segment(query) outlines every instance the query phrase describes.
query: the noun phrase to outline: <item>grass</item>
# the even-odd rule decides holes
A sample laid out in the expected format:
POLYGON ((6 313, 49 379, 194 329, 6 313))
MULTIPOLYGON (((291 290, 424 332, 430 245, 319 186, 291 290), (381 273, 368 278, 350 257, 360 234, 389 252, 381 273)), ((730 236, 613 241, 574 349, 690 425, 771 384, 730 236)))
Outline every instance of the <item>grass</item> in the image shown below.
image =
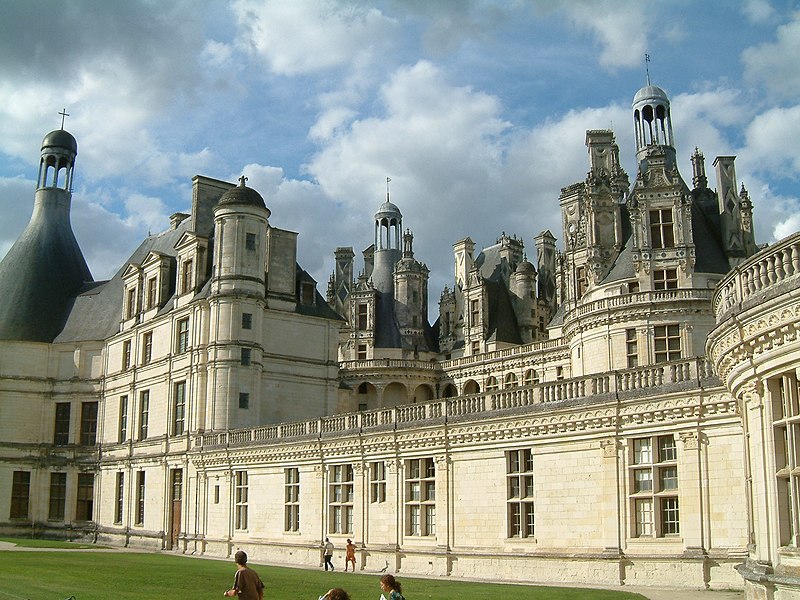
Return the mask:
MULTIPOLYGON (((78 600, 165 600, 219 597, 231 584, 235 567, 233 561, 198 559, 175 555, 126 552, 54 552, 39 551, 0 551, 0 600, 63 600, 73 595, 78 600)), ((448 600, 461 597, 492 600, 642 600, 641 595, 618 591, 479 583, 445 579, 416 579, 399 575, 404 594, 410 600, 448 600)), ((265 600, 314 600, 333 586, 347 589, 353 600, 374 600, 380 597, 379 574, 346 573, 272 566, 252 565, 266 584, 265 600)))
POLYGON ((78 549, 92 549, 107 548, 104 546, 89 544, 59 540, 38 539, 30 538, 20 538, 0 537, 0 542, 8 542, 14 544, 19 547, 34 548, 78 549))

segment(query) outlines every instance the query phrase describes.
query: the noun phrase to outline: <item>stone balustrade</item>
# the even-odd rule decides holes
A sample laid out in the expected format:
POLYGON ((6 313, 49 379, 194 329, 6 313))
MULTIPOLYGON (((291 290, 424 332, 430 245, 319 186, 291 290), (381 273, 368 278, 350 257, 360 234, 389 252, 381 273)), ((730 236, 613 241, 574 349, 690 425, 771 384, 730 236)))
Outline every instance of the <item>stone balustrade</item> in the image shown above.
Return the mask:
POLYGON ((787 285, 797 285, 800 281, 800 231, 762 250, 751 257, 744 263, 733 269, 717 286, 713 299, 713 308, 717 323, 721 322, 729 311, 741 309, 751 302, 761 302, 774 295, 782 293, 787 285))
POLYGON ((475 417, 494 412, 537 405, 598 397, 603 398, 633 396, 647 390, 657 389, 660 393, 667 386, 712 379, 718 382, 709 363, 702 356, 619 371, 573 378, 527 386, 520 386, 416 404, 409 404, 360 412, 341 414, 308 421, 267 426, 258 428, 199 434, 194 439, 194 447, 210 447, 241 445, 256 442, 363 431, 374 429, 419 426, 431 421, 475 417))

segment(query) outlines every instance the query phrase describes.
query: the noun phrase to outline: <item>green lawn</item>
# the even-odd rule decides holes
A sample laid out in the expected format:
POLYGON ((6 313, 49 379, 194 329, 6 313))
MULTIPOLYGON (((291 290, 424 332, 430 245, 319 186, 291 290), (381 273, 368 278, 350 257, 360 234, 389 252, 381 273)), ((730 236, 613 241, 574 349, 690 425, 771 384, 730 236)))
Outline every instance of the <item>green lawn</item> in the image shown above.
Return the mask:
MULTIPOLYGON (((125 552, 55 552, 43 551, 0 551, 0 600, 63 600, 73 595, 78 600, 161 600, 217 598, 230 586, 235 568, 233 561, 198 559, 174 555, 125 552)), ((451 600, 455 598, 470 598, 478 600, 642 600, 641 595, 614 591, 476 583, 444 579, 414 579, 401 576, 404 594, 408 600, 451 600)), ((265 581, 265 600, 315 600, 331 587, 344 587, 354 600, 376 600, 380 597, 379 574, 333 572, 270 566, 252 565, 265 581)))
POLYGON ((81 549, 91 549, 106 548, 105 546, 101 546, 90 544, 75 542, 71 542, 59 540, 54 540, 31 538, 16 538, 0 537, 0 542, 9 542, 21 547, 36 548, 58 548, 81 549))

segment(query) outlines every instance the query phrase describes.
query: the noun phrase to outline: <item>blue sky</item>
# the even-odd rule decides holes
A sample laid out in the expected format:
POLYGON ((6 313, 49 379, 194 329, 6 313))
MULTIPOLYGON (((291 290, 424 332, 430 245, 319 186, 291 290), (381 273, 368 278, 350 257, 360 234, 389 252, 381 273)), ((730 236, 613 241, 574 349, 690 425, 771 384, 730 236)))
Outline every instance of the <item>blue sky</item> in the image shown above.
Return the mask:
POLYGON ((391 177, 391 195, 414 234, 414 255, 431 269, 430 296, 436 302, 443 285, 452 285, 452 244, 469 235, 479 248, 490 245, 504 232, 521 237, 534 261, 533 238, 547 228, 560 239, 559 189, 584 179, 588 167, 584 131, 613 128, 627 173, 634 178, 631 99, 646 80, 644 54, 650 54, 650 79, 670 94, 677 150, 684 179, 691 183, 690 155, 696 146, 705 154, 712 187, 714 156, 737 155, 737 176, 753 199, 758 243, 770 242, 800 229, 800 6, 794 1, 489 0, 301 1, 86 1, 0 0, 0 256, 4 255, 30 218, 41 139, 60 124, 59 110, 67 107, 67 128, 79 142, 72 215, 73 228, 96 280, 111 277, 147 233, 167 229, 169 214, 190 208, 192 175, 199 174, 235 182, 243 172, 266 200, 272 225, 299 232, 298 260, 318 281, 324 295, 336 246, 353 246, 357 255, 373 241, 373 214, 385 197, 385 177, 391 177))

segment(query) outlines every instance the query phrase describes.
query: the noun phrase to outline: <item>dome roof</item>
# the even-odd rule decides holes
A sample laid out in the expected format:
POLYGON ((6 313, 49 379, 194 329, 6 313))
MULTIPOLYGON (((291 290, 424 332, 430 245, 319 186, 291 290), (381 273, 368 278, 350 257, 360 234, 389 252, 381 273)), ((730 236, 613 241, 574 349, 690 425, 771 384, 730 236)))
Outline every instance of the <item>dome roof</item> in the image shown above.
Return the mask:
POLYGON ((74 154, 77 154, 77 142, 73 136, 67 131, 62 129, 58 129, 50 132, 44 138, 42 144, 42 150, 49 147, 57 147, 69 150, 74 154))
POLYGON ((535 269, 533 265, 527 260, 522 260, 518 265, 515 271, 516 273, 535 274, 535 269))
POLYGON ((401 212, 397 206, 387 200, 379 208, 375 215, 376 220, 384 218, 397 218, 401 220, 402 216, 401 212))
POLYGON ((669 98, 665 91, 659 87, 654 85, 649 85, 640 89, 635 95, 633 101, 633 105, 656 102, 669 104, 669 98))
POLYGON ((244 182, 246 178, 242 177, 238 186, 232 188, 223 193, 218 202, 217 206, 238 205, 243 205, 259 207, 268 210, 262 197, 258 192, 253 189, 246 186, 244 182))

